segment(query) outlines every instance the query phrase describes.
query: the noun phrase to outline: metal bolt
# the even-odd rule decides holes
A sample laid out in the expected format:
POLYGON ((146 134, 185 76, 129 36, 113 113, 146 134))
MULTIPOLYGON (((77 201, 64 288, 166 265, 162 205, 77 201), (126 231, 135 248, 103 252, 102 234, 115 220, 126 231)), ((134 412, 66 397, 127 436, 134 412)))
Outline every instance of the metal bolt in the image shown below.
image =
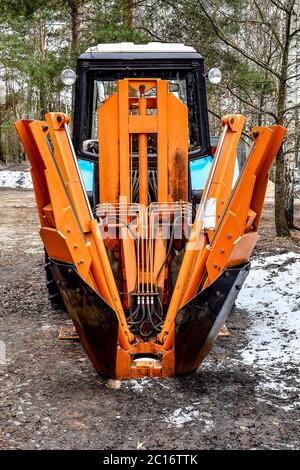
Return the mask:
POLYGON ((232 236, 229 232, 227 235, 227 239, 228 237, 230 239, 232 236))
POLYGON ((256 138, 259 136, 259 132, 258 131, 254 131, 253 133, 253 137, 256 138))

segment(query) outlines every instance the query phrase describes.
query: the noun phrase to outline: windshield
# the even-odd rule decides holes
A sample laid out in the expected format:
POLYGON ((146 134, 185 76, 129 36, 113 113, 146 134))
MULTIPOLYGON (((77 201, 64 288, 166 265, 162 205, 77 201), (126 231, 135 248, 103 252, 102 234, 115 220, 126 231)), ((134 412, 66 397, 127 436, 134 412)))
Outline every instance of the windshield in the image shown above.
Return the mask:
MULTIPOLYGON (((199 101, 197 95, 196 77, 194 71, 188 70, 175 71, 173 70, 136 70, 132 71, 120 70, 115 71, 90 71, 87 83, 88 87, 88 107, 86 114, 82 147, 83 151, 90 153, 98 154, 98 110, 103 104, 104 100, 116 92, 117 84, 117 80, 128 78, 160 78, 164 80, 168 80, 170 84, 174 84, 177 86, 170 88, 177 90, 171 92, 188 107, 189 139, 189 151, 194 151, 201 147, 202 144, 199 131, 199 101)), ((156 145, 151 145, 154 153, 156 145)), ((152 140, 156 138, 153 135, 152 140)))
MULTIPOLYGON (((103 104, 106 99, 110 96, 117 91, 117 81, 113 80, 97 80, 97 79, 93 81, 93 97, 92 120, 91 131, 90 135, 90 139, 94 140, 98 140, 98 110, 103 104)), ((177 80, 170 80, 169 83, 176 85, 176 91, 171 92, 179 99, 187 106, 186 80, 182 79, 177 80)), ((146 97, 156 96, 156 87, 155 87, 147 91, 145 94, 146 97)), ((133 97, 139 94, 132 88, 130 91, 130 96, 133 97)))

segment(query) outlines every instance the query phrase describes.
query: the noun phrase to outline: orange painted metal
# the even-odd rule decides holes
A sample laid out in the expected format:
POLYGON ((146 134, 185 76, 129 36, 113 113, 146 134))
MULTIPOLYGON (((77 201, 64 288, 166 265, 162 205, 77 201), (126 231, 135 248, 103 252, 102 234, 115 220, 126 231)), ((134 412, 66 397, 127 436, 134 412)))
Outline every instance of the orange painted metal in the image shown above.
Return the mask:
POLYGON ((99 166, 100 182, 100 202, 107 203, 105 202, 117 203, 120 191, 120 173, 119 136, 119 116, 118 95, 115 94, 105 101, 105 105, 101 106, 98 111, 98 132, 101 137, 99 140, 99 154, 101 158, 99 166))
POLYGON ((167 240, 163 238, 161 231, 157 232, 157 237, 155 241, 154 264, 153 271, 153 275, 154 283, 157 287, 160 292, 163 292, 164 284, 166 275, 165 270, 161 270, 162 263, 166 255, 166 246, 167 240))
POLYGON ((90 221, 90 227, 91 231, 103 270, 105 279, 107 283, 110 294, 113 304, 114 309, 118 317, 120 323, 119 334, 119 338, 120 344, 124 347, 128 348, 130 343, 134 338, 131 332, 130 334, 124 313, 119 294, 116 285, 115 281, 108 258, 104 243, 99 230, 98 222, 94 219, 95 220, 90 221))
MULTIPOLYGON (((237 155, 237 149, 245 121, 245 117, 242 115, 229 115, 222 118, 222 125, 228 125, 228 130, 225 137, 222 149, 222 155, 219 164, 216 169, 208 195, 208 199, 213 198, 216 200, 216 222, 219 221, 229 198, 231 194, 237 155)), ((207 234, 210 241, 213 238, 214 230, 207 229, 207 234)))
MULTIPOLYGON (((188 201, 188 114, 186 106, 175 97, 173 93, 167 93, 167 115, 168 137, 168 202, 183 201, 188 201)), ((165 202, 165 199, 161 199, 159 195, 159 202, 165 202)))
POLYGON ((83 232, 89 232, 89 222, 91 215, 88 200, 82 184, 74 151, 69 140, 67 127, 69 123, 69 117, 59 113, 49 113, 45 115, 47 126, 48 124, 55 156, 55 162, 58 167, 69 197, 74 208, 76 208, 76 214, 83 232), (70 158, 69 153, 73 153, 73 158, 70 158))
MULTIPOLYGON (((111 204, 116 211, 117 239, 106 241, 102 237, 98 221, 91 213, 68 132, 68 117, 61 113, 48 113, 43 121, 19 121, 16 126, 31 164, 31 170, 41 227, 40 233, 49 256, 53 259, 73 264, 81 277, 115 312, 118 324, 114 379, 173 376, 175 370, 174 323, 178 311, 200 291, 211 284, 226 268, 238 265, 248 260, 255 245, 270 166, 283 140, 285 129, 279 126, 257 128, 253 130, 254 145, 233 191, 232 184, 237 147, 245 119, 240 115, 229 115, 222 119, 223 132, 214 161, 180 266, 174 289, 169 293, 169 259, 165 260, 168 243, 162 235, 162 227, 155 228, 154 220, 163 224, 164 214, 171 214, 171 225, 175 223, 175 213, 169 204, 177 202, 181 206, 188 198, 188 115, 186 106, 168 91, 168 81, 156 79, 125 79, 117 82, 117 92, 105 101, 98 111, 100 150, 100 203, 111 204), (145 341, 138 335, 133 334, 126 318, 133 293, 144 296, 143 302, 159 293, 167 311, 160 333, 154 334, 145 341), (129 227, 132 218, 126 210, 132 205, 132 138, 137 133, 139 164, 139 207, 137 241, 133 240, 129 227), (157 202, 148 207, 148 134, 157 134, 157 202), (122 298, 108 254, 110 249, 113 256, 118 253, 125 294, 122 298), (216 226, 205 228, 205 210, 209 200, 216 200, 216 226)), ((184 250, 184 241, 176 242, 178 248, 184 250)), ((91 360, 96 363, 94 355, 91 360)))
POLYGON ((239 265, 245 263, 250 257, 256 245, 258 238, 258 232, 249 232, 236 239, 232 246, 232 250, 226 264, 226 267, 231 267, 239 265))
MULTIPOLYGON (((150 271, 151 259, 147 224, 148 190, 148 150, 147 140, 149 134, 157 134, 158 202, 188 200, 188 116, 187 107, 168 91, 168 82, 157 79, 127 79, 117 82, 117 92, 107 99, 98 110, 98 115, 100 142, 100 202, 117 204, 121 199, 124 204, 130 204, 132 195, 129 189, 131 177, 132 158, 131 154, 132 136, 137 134, 138 138, 139 170, 139 203, 141 212, 138 260, 136 257, 135 244, 126 228, 121 228, 122 262, 127 292, 129 293, 133 290, 136 274, 132 266, 138 265, 139 276, 138 289, 149 290, 150 278, 155 281, 166 254, 166 241, 157 236, 155 243, 154 259, 153 264, 154 273, 150 271), (108 172, 118 175, 112 184, 108 172), (156 97, 148 96, 151 91, 156 97), (108 124, 112 120, 112 127, 108 124)), ((162 290, 164 286, 165 270, 160 273, 156 286, 162 290)), ((109 249, 116 249, 117 244, 107 241, 105 246, 109 249)), ((129 223, 125 216, 123 223, 129 223)))
POLYGON ((158 81, 157 86, 157 113, 158 117, 157 130, 157 176, 158 198, 159 203, 168 201, 168 143, 166 136, 168 132, 167 111, 168 83, 165 81, 158 81))
MULTIPOLYGON (((206 286, 219 276, 220 272, 228 266, 229 260, 231 266, 241 262, 240 254, 243 244, 246 256, 249 256, 250 250, 246 248, 250 241, 249 236, 250 232, 244 235, 248 217, 248 212, 250 207, 256 214, 261 214, 263 204, 267 181, 266 175, 268 174, 272 161, 279 149, 286 131, 282 126, 273 126, 268 128, 256 128, 254 134, 254 145, 241 174, 235 190, 232 195, 223 214, 222 218, 211 243, 212 250, 207 262, 207 279, 205 285, 206 286), (234 258, 233 246, 240 237, 238 255, 236 261, 234 258), (260 191, 254 192, 257 177, 260 179, 260 191)), ((258 225, 255 217, 252 227, 253 232, 257 231, 258 225)), ((246 261, 249 257, 245 257, 242 261, 246 261)), ((254 248, 253 240, 252 243, 252 248, 254 248)))
MULTIPOLYGON (((43 123, 35 121, 27 125, 24 132, 24 124, 18 123, 17 128, 22 128, 22 136, 25 140, 28 151, 27 154, 35 173, 41 167, 40 163, 41 159, 45 166, 43 171, 46 178, 46 185, 53 210, 56 227, 56 235, 53 234, 54 229, 42 225, 41 234, 47 251, 55 259, 72 260, 80 274, 92 288, 98 291, 102 294, 108 290, 103 285, 107 285, 110 297, 106 299, 116 311, 120 322, 119 337, 120 344, 124 347, 128 347, 133 338, 129 330, 107 256, 102 238, 98 235, 98 227, 93 224, 94 220, 88 220, 89 213, 85 212, 85 204, 84 189, 80 181, 79 175, 73 174, 77 169, 66 134, 63 140, 56 139, 59 152, 54 149, 53 154, 48 142, 50 130, 51 142, 55 140, 56 132, 66 132, 52 125, 48 127, 43 123), (93 254, 94 261, 92 269, 92 258, 90 254, 91 246, 84 233, 81 221, 89 222, 89 232, 93 234, 93 239, 97 252, 93 254), (77 187, 76 198, 72 199, 70 192, 72 185, 71 174, 77 187), (36 148, 29 148, 27 141, 35 140, 36 148), (98 263, 96 255, 98 255, 101 266, 101 270, 98 263), (61 253, 65 246, 65 254, 61 253), (74 166, 69 164, 73 160, 74 166), (100 287, 96 284, 98 280, 100 287), (57 242, 61 238, 62 242, 57 242)), ((64 115, 56 113, 45 117, 50 122, 59 117, 59 123, 63 122, 64 115)), ((38 203, 42 202, 41 198, 38 203)))
MULTIPOLYGON (((131 201, 131 181, 129 145, 128 124, 128 118, 129 114, 128 105, 128 82, 125 80, 120 80, 118 83, 118 105, 119 127, 119 162, 120 166, 119 170, 120 174, 120 187, 119 196, 126 198, 128 205, 131 201)), ((109 185, 109 180, 105 183, 109 185)))
MULTIPOLYGON (((260 214, 262 209, 265 191, 265 186, 254 194, 254 190, 256 178, 260 178, 260 185, 267 184, 267 176, 271 164, 281 144, 285 134, 285 128, 278 126, 267 128, 256 128, 253 133, 254 139, 254 144, 234 191, 227 193, 228 201, 222 212, 209 244, 209 251, 202 243, 202 255, 198 254, 197 263, 193 262, 195 254, 194 247, 198 250, 202 234, 202 221, 197 216, 180 270, 163 328, 160 334, 159 338, 165 349, 171 348, 174 341, 174 320, 178 310, 182 304, 190 299, 182 293, 188 291, 192 294, 191 284, 192 272, 197 270, 199 265, 201 274, 197 279, 203 278, 202 290, 212 283, 222 273, 226 267, 237 265, 248 260, 257 239, 257 234, 253 235, 249 233, 244 235, 246 229, 251 230, 247 224, 249 213, 249 209, 253 210, 256 214, 260 214), (205 268, 203 262, 205 258, 205 268)), ((224 164, 226 146, 222 146, 217 166, 214 175, 223 173, 218 171, 218 167, 224 164)), ((254 218, 252 229, 255 233, 258 227, 254 218)), ((224 192, 216 196, 224 198, 224 192)), ((243 126, 243 120, 240 120, 239 126, 243 126)))
MULTIPOLYGON (((31 163, 36 172, 38 168, 34 166, 36 160, 42 160, 45 166, 44 175, 46 182, 44 194, 48 193, 49 197, 48 204, 51 203, 55 222, 56 230, 65 238, 69 253, 73 260, 79 272, 84 279, 89 280, 92 285, 94 284, 89 275, 91 260, 90 255, 84 237, 83 231, 79 221, 79 211, 75 210, 69 193, 67 187, 62 178, 62 175, 58 169, 57 163, 52 153, 48 144, 48 127, 42 123, 34 121, 27 128, 28 132, 36 142, 37 150, 34 154, 28 154, 31 163)), ((47 251, 51 251, 55 254, 56 244, 49 243, 45 247, 47 251)), ((44 228, 44 234, 48 231, 53 230, 47 224, 44 228)), ((44 212, 41 206, 39 211, 44 212)))
MULTIPOLYGON (((148 205, 148 155, 147 134, 145 129, 144 133, 139 133, 138 139, 139 145, 139 203, 145 207, 149 206, 148 205)), ((147 99, 144 97, 139 97, 139 117, 147 117, 147 99)))
POLYGON ((205 234, 203 231, 203 214, 205 210, 205 205, 210 198, 214 198, 217 202, 217 206, 216 215, 220 216, 230 195, 235 164, 237 147, 244 123, 245 119, 242 115, 230 115, 222 118, 223 133, 222 148, 216 151, 219 152, 218 163, 215 169, 212 164, 211 169, 196 216, 180 269, 163 328, 159 336, 159 340, 164 343, 166 348, 169 348, 173 342, 173 324, 177 313, 181 305, 190 300, 198 288, 206 268, 206 263, 209 253, 205 246, 209 243, 212 231, 208 229, 205 234), (212 181, 208 188, 208 180, 212 181))

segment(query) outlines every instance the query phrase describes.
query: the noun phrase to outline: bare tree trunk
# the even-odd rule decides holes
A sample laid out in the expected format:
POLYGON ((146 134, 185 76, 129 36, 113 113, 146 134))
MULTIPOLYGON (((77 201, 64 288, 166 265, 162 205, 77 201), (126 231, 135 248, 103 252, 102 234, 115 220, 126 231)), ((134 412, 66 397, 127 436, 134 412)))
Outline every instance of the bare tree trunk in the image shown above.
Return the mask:
MULTIPOLYGON (((286 184, 292 176, 290 173, 288 168, 286 168, 284 152, 282 146, 276 157, 275 197, 275 223, 277 236, 281 237, 290 236, 290 232, 286 217, 287 215, 287 208, 289 208, 289 217, 291 209, 293 212, 293 202, 290 201, 291 197, 290 190, 286 191, 286 184)), ((287 86, 287 73, 289 58, 290 37, 291 19, 291 15, 286 12, 282 58, 281 65, 280 78, 278 87, 277 110, 277 125, 284 125, 284 120, 287 86)))
POLYGON ((285 217, 287 224, 288 228, 291 229, 295 228, 294 223, 294 158, 295 156, 293 152, 285 156, 285 217))
POLYGON ((79 16, 79 1, 77 0, 69 0, 69 4, 71 16, 71 53, 76 52, 79 44, 80 25, 79 16))
MULTIPOLYGON (((38 102, 39 109, 39 113, 42 119, 44 119, 44 115, 48 112, 48 106, 50 99, 47 88, 47 81, 45 76, 41 74, 39 81, 39 104, 38 102)), ((46 37, 44 29, 44 24, 42 20, 38 23, 37 36, 37 47, 40 55, 40 59, 41 63, 44 63, 46 58, 46 37)))
POLYGON ((290 234, 287 224, 285 216, 285 193, 284 189, 285 183, 285 174, 284 153, 282 147, 281 147, 276 157, 276 165, 275 188, 275 220, 276 230, 277 236, 282 237, 289 236, 290 234))
MULTIPOLYGON (((68 3, 70 11, 71 21, 71 56, 74 61, 77 56, 80 37, 80 21, 79 14, 80 0, 69 0, 68 3)), ((72 116, 73 118, 73 113, 75 102, 75 87, 73 84, 72 89, 72 116)))
POLYGON ((2 127, 4 120, 4 115, 5 105, 0 105, 0 161, 1 161, 5 163, 5 159, 3 141, 3 134, 2 127))
POLYGON ((4 164, 5 162, 5 157, 3 149, 2 134, 2 126, 0 122, 0 162, 1 160, 4 164))
MULTIPOLYGON (((264 86, 263 88, 260 97, 259 107, 260 109, 264 109, 264 97, 265 99, 264 92, 264 86)), ((263 114, 261 111, 258 115, 258 119, 257 122, 258 126, 262 126, 263 124, 263 114)))
POLYGON ((300 166, 300 117, 298 108, 297 107, 295 114, 295 135, 296 133, 295 142, 295 165, 296 167, 300 166))
POLYGON ((134 6, 134 0, 125 0, 124 15, 124 22, 126 25, 129 31, 132 31, 133 29, 133 24, 134 6))

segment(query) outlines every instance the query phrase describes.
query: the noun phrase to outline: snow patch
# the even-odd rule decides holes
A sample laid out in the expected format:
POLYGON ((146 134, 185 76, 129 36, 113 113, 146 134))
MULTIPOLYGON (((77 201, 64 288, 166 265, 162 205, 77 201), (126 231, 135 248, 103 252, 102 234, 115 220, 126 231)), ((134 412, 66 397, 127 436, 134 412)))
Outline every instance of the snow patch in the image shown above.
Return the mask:
POLYGON ((237 307, 246 310, 250 318, 250 326, 247 334, 249 341, 247 347, 240 351, 243 363, 253 366, 261 374, 261 378, 255 387, 256 400, 267 405, 287 412, 298 409, 300 405, 300 390, 299 386, 300 366, 300 254, 290 252, 256 259, 252 263, 252 268, 242 290, 236 302, 237 307), (282 373, 282 369, 289 370, 290 374, 282 373))
POLYGON ((31 176, 30 172, 22 171, 4 170, 0 170, 0 187, 11 188, 15 188, 32 189, 33 187, 31 176))
POLYGON ((6 346, 4 341, 2 340, 0 340, 0 365, 6 365, 6 346))
POLYGON ((164 417, 164 421, 171 427, 181 428, 187 423, 194 425, 196 424, 196 421, 202 425, 202 432, 207 432, 213 429, 214 425, 210 414, 205 412, 200 414, 199 410, 196 409, 192 406, 185 406, 187 407, 177 409, 170 415, 164 417))
POLYGON ((199 411, 194 409, 192 406, 188 406, 184 408, 179 408, 174 411, 171 415, 165 417, 164 419, 169 425, 173 427, 180 428, 186 423, 190 423, 194 421, 198 418, 199 414, 199 411))
POLYGON ((300 255, 295 253, 286 253, 252 261, 252 268, 236 301, 236 306, 248 311, 252 321, 248 331, 249 341, 248 347, 241 352, 243 362, 247 364, 254 364, 261 367, 268 366, 272 359, 282 363, 300 364, 300 255))
POLYGON ((153 383, 151 379, 147 377, 145 377, 139 380, 132 380, 124 381, 126 385, 126 388, 130 388, 134 391, 139 392, 137 393, 142 393, 145 388, 150 387, 154 384, 153 383))

